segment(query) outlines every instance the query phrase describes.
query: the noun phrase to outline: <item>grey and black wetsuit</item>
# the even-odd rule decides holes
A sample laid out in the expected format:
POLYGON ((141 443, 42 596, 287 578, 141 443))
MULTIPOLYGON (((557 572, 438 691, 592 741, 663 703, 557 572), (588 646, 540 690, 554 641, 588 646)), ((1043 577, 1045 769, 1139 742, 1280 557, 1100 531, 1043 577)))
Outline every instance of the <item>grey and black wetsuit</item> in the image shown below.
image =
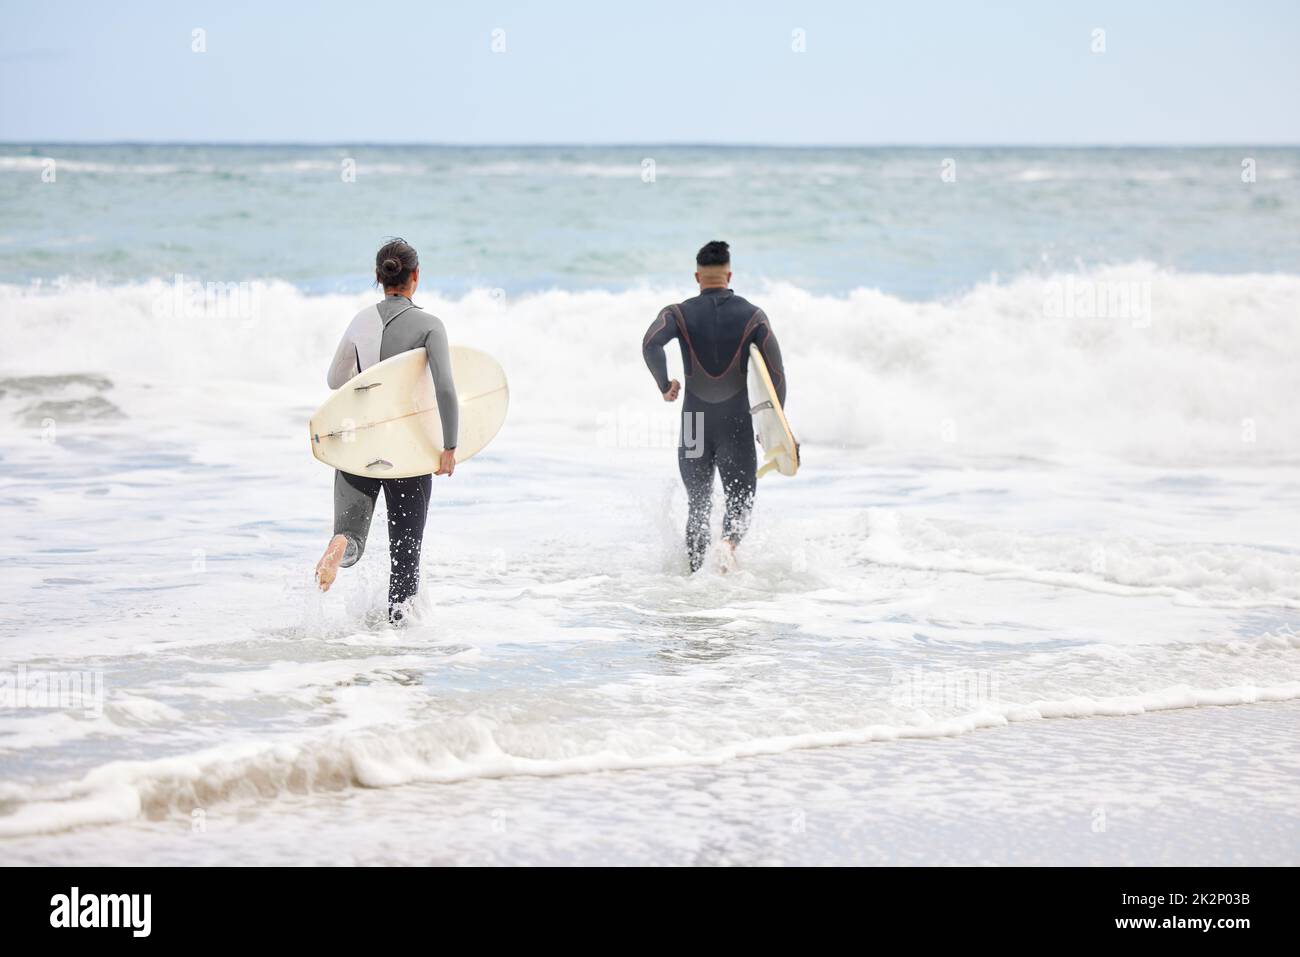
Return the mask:
MULTIPOLYGON (((377 479, 336 471, 334 490, 334 532, 348 538, 343 567, 354 565, 364 552, 377 495, 382 487, 387 505, 390 556, 389 615, 395 622, 403 617, 406 604, 418 590, 420 554, 432 484, 430 475, 396 479, 377 479)), ((443 323, 403 296, 391 295, 377 305, 365 309, 354 318, 335 353, 327 378, 330 388, 337 389, 358 373, 378 362, 413 349, 425 347, 435 388, 445 447, 452 450, 457 444, 458 404, 452 373, 447 337, 443 323)))
POLYGON ((691 571, 699 569, 710 541, 709 520, 715 467, 720 474, 726 499, 723 535, 729 542, 738 543, 746 531, 755 493, 756 453, 747 389, 749 344, 757 345, 767 365, 781 403, 785 402, 786 382, 779 346, 764 312, 726 288, 706 288, 699 296, 662 309, 643 338, 643 356, 662 394, 670 387, 664 348, 674 337, 680 341, 685 379, 681 438, 678 451, 679 469, 690 500, 686 539, 691 571))

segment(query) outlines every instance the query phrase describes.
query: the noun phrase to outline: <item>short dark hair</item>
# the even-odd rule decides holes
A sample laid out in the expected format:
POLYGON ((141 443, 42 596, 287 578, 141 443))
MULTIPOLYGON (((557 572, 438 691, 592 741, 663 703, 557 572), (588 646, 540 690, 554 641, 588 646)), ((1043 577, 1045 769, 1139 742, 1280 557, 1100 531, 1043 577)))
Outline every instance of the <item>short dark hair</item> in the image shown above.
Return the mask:
POLYGON ((380 248, 376 255, 376 282, 384 288, 404 288, 412 273, 419 265, 418 256, 414 248, 401 238, 393 238, 380 248))
POLYGON ((696 257, 697 266, 705 267, 712 266, 722 266, 730 264, 729 246, 727 242, 721 241, 710 241, 700 248, 696 257))

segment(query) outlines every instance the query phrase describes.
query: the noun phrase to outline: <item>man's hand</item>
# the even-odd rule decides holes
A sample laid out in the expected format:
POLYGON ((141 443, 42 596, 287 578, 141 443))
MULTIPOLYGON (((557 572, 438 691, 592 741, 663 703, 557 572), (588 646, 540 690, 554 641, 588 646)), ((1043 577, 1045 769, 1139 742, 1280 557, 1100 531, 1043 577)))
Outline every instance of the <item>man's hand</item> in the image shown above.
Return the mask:
POLYGON ((667 402, 672 402, 676 400, 680 391, 680 382, 675 379, 671 380, 669 388, 663 394, 663 399, 667 402))
POLYGON ((441 452, 438 470, 433 474, 450 476, 454 473, 455 465, 455 449, 446 449, 441 452))

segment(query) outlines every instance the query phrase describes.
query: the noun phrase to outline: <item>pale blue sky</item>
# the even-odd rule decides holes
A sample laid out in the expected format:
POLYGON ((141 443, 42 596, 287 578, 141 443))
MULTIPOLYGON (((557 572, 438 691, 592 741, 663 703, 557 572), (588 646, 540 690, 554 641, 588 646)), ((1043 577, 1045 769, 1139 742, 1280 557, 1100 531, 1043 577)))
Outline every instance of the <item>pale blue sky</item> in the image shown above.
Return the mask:
POLYGON ((0 141, 592 143, 951 144, 1300 143, 1300 2, 1262 2, 939 2, 607 2, 323 3, 0 0, 0 141), (206 29, 207 53, 191 53, 191 30, 206 29), (1105 29, 1106 53, 1090 52, 1094 27, 1105 29), (792 30, 806 31, 806 53, 792 52, 792 30), (505 53, 491 51, 493 29, 504 29, 505 53))

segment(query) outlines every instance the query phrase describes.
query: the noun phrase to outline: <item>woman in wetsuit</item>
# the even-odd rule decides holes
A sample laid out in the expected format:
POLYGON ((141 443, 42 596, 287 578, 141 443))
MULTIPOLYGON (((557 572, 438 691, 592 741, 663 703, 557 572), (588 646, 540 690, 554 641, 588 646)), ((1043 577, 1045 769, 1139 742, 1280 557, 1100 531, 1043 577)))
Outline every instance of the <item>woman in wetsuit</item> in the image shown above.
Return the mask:
MULTIPOLYGON (((382 246, 376 256, 376 282, 384 288, 385 300, 363 310, 352 320, 334 356, 327 378, 330 388, 337 389, 365 369, 385 359, 413 349, 426 348, 435 391, 445 447, 434 475, 453 475, 458 422, 458 408, 444 323, 411 302, 419 282, 419 262, 415 249, 399 238, 382 246)), ((418 589, 420 555, 432 484, 430 474, 398 479, 377 479, 336 471, 334 486, 334 534, 315 570, 320 589, 326 592, 335 581, 339 568, 356 564, 364 551, 376 499, 382 487, 387 509, 391 569, 388 599, 389 619, 396 624, 403 620, 418 589)))

